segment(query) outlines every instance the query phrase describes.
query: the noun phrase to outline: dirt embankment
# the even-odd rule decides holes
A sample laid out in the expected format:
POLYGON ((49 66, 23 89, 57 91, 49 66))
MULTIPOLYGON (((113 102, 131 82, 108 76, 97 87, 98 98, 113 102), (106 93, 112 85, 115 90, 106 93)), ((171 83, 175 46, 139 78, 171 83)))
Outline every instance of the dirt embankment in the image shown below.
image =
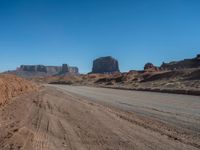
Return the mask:
POLYGON ((2 74, 0 76, 0 106, 4 104, 11 98, 24 93, 27 92, 32 91, 37 89, 37 86, 31 82, 23 79, 14 75, 2 74))

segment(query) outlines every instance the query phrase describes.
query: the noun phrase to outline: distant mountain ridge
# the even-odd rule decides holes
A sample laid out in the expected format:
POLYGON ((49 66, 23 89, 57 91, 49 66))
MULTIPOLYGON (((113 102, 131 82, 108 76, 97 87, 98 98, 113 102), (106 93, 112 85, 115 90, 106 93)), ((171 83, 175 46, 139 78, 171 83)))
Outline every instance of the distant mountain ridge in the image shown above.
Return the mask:
MULTIPOLYGON (((15 70, 11 71, 3 72, 6 73, 14 74, 16 75, 27 78, 38 77, 55 76, 74 75, 75 75, 79 74, 79 70, 78 67, 72 66, 67 65, 69 64, 64 64, 61 66, 55 66, 35 65, 22 65, 15 70)), ((173 61, 168 63, 164 63, 160 66, 153 66, 155 65, 149 62, 144 65, 144 70, 139 70, 141 71, 156 72, 165 71, 169 71, 187 69, 200 68, 200 54, 199 54, 195 57, 190 59, 186 59, 178 61, 173 61)), ((89 73, 109 74, 120 73, 119 65, 118 60, 110 56, 106 56, 108 57, 100 57, 94 60, 93 63, 92 71, 89 73)), ((137 73, 137 70, 129 70, 132 71, 136 71, 137 73)))
POLYGON ((199 68, 200 66, 200 54, 198 54, 195 58, 180 60, 182 61, 175 61, 167 63, 163 63, 160 68, 166 70, 173 70, 182 69, 195 68, 199 68))
POLYGON ((61 76, 69 74, 71 75, 75 75, 79 74, 79 70, 78 67, 72 66, 67 65, 69 64, 64 64, 61 66, 53 66, 37 65, 22 65, 15 70, 11 71, 7 71, 6 73, 9 73, 17 75, 22 77, 29 78, 35 77, 52 76, 61 76))

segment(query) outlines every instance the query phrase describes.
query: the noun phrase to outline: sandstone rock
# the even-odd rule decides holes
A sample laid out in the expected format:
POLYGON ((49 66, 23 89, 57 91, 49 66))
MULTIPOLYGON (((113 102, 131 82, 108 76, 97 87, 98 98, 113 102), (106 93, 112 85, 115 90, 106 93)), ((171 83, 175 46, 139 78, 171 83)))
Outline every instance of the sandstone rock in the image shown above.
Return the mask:
POLYGON ((93 64, 92 73, 108 73, 119 72, 119 70, 118 61, 110 56, 106 57, 101 57, 93 61, 93 64))
POLYGON ((47 70, 45 66, 41 65, 37 65, 36 67, 36 71, 39 72, 47 72, 47 70))
POLYGON ((62 67, 62 71, 60 72, 65 73, 69 73, 69 66, 67 64, 63 64, 62 67))
POLYGON ((32 77, 46 76, 63 75, 69 73, 74 74, 78 74, 79 72, 79 71, 77 67, 70 67, 69 65, 65 64, 61 65, 63 66, 52 66, 36 65, 22 65, 13 72, 13 74, 14 74, 24 77, 28 78, 29 76, 32 77))
POLYGON ((199 54, 194 58, 190 59, 186 59, 179 61, 175 61, 168 63, 163 63, 160 68, 166 70, 175 70, 182 69, 195 68, 199 68, 200 66, 200 54, 199 54))
POLYGON ((155 66, 151 63, 146 63, 144 67, 144 70, 147 71, 158 71, 159 69, 159 68, 155 66))
POLYGON ((196 59, 200 61, 200 54, 198 54, 196 58, 196 59))
POLYGON ((36 71, 35 66, 31 65, 21 65, 20 68, 21 71, 26 71, 35 72, 36 71))
POLYGON ((69 72, 73 74, 78 74, 79 72, 79 71, 78 67, 76 67, 72 66, 74 67, 69 67, 69 72))
POLYGON ((61 72, 62 71, 62 67, 60 66, 46 66, 47 70, 47 74, 51 76, 51 75, 55 75, 61 72))
POLYGON ((24 71, 35 72, 47 72, 46 67, 42 65, 21 65, 20 68, 20 70, 24 71))

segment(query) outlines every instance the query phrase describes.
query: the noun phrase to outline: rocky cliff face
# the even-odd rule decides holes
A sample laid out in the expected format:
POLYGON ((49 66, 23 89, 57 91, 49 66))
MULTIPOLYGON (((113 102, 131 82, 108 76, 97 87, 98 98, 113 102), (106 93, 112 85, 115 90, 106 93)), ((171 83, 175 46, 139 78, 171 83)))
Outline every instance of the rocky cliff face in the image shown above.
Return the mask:
POLYGON ((21 65, 20 68, 20 70, 24 71, 35 72, 47 72, 47 70, 45 66, 41 65, 21 65))
POLYGON ((159 71, 159 68, 155 66, 151 63, 146 63, 144 67, 144 70, 147 71, 159 71))
POLYGON ((77 67, 71 66, 73 67, 69 67, 69 72, 70 72, 74 74, 78 74, 79 72, 79 71, 78 67, 77 67))
POLYGON ((68 73, 69 71, 69 66, 67 64, 63 64, 62 66, 62 70, 61 73, 68 73))
POLYGON ((118 61, 110 56, 106 57, 101 57, 93 61, 93 64, 92 73, 108 73, 119 72, 119 68, 118 61))
POLYGON ((14 71, 13 75, 14 74, 16 74, 20 76, 30 77, 45 76, 61 75, 68 74, 68 73, 71 74, 78 74, 79 72, 77 67, 70 67, 69 65, 65 64, 61 65, 63 66, 52 66, 36 65, 22 65, 14 71))
POLYGON ((180 61, 176 61, 168 63, 163 63, 160 68, 164 70, 176 70, 180 69, 195 68, 199 68, 200 66, 200 54, 198 54, 195 58, 189 59, 185 59, 180 61))
POLYGON ((46 66, 47 70, 47 73, 50 75, 54 75, 60 73, 62 71, 62 67, 60 66, 46 66))

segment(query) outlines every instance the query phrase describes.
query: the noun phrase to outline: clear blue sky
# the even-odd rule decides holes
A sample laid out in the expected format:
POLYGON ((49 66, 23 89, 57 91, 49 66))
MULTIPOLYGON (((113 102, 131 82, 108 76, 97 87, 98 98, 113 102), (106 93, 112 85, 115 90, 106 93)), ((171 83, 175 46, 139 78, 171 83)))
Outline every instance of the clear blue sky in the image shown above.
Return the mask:
POLYGON ((163 61, 167 62, 180 59, 193 57, 200 52, 200 0, 0 0, 0 71, 14 69, 21 64, 31 64, 60 65, 65 62, 71 65, 79 66, 80 71, 85 73, 90 71, 92 66, 92 60, 97 57, 110 55, 118 59, 121 71, 127 71, 131 69, 142 69, 145 62, 151 62, 159 66, 163 61))

